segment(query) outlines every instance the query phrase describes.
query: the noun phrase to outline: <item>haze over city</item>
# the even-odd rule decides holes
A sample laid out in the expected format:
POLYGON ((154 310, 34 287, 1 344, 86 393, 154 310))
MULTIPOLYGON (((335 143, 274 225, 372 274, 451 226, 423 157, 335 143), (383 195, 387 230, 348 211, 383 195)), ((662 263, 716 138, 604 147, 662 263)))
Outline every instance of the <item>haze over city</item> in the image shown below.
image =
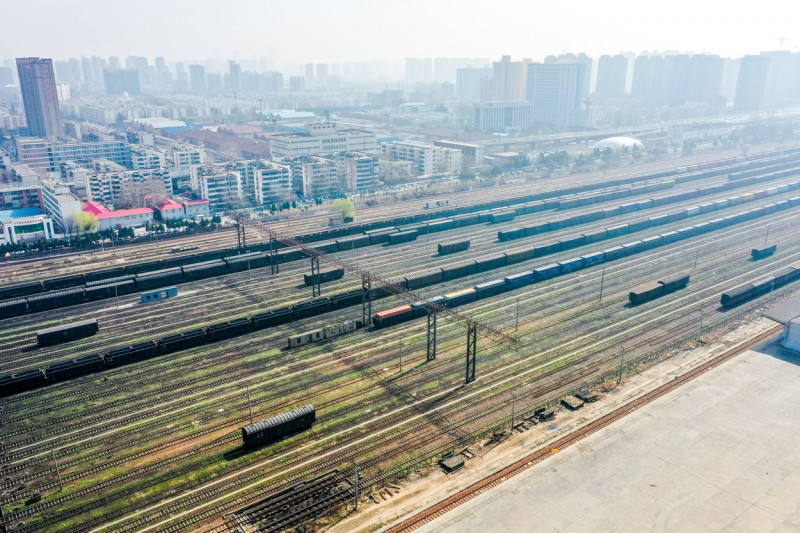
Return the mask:
POLYGON ((796 409, 800 364, 800 2, 486 1, 244 0, 0 0, 0 533, 295 533, 800 532, 800 420, 796 409))
POLYGON ((778 0, 724 3, 713 1, 676 0, 667 4, 627 0, 609 3, 583 0, 542 3, 525 1, 475 2, 443 2, 416 0, 401 2, 359 0, 282 2, 251 0, 235 0, 223 3, 213 0, 146 0, 131 2, 92 0, 27 0, 23 2, 1 1, 4 12, 20 20, 35 21, 35 30, 24 24, 6 24, 0 34, 0 56, 13 57, 32 55, 60 58, 84 55, 119 55, 166 56, 176 60, 190 60, 264 57, 270 49, 275 68, 284 68, 287 63, 361 61, 377 59, 400 61, 404 56, 497 57, 507 54, 537 59, 564 52, 584 52, 592 56, 625 52, 660 51, 705 52, 734 57, 777 48, 796 50, 800 44, 800 4, 778 0))

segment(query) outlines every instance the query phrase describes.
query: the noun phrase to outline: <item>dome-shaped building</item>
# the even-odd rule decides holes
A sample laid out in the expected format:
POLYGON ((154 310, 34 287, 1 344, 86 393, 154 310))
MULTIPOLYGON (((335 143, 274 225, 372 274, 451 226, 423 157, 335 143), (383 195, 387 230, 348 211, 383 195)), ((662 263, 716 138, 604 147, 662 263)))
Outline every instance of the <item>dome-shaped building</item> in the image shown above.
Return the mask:
POLYGON ((642 142, 635 138, 619 136, 620 137, 612 137, 601 140, 593 145, 593 149, 602 151, 610 148, 613 151, 619 151, 626 147, 630 150, 636 145, 639 149, 645 148, 642 142))

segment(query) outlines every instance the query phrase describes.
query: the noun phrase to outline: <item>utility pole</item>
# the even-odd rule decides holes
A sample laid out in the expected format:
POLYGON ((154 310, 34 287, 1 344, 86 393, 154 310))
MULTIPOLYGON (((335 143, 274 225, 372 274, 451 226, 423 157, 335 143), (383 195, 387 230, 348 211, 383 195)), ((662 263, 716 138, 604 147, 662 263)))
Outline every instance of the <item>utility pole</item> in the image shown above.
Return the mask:
POLYGON ((58 479, 60 487, 60 491, 63 491, 63 482, 60 475, 60 471, 56 456, 55 451, 54 449, 51 449, 58 479))
POLYGON ((437 313, 436 309, 429 305, 427 316, 427 361, 429 362, 436 359, 437 337, 437 313))
POLYGON ((699 255, 699 247, 696 253, 696 256, 693 268, 692 270, 694 271, 696 268, 698 263, 699 255))
POLYGON ((399 342, 398 352, 399 356, 399 370, 401 374, 402 372, 402 339, 400 339, 399 342))
POLYGON ((770 225, 767 226, 767 227, 764 244, 765 245, 767 244, 767 240, 769 235, 770 225))
POLYGON ((518 329, 519 319, 520 299, 518 297, 516 300, 516 314, 515 329, 515 333, 518 329))
POLYGON ((250 423, 253 424, 253 417, 251 400, 249 390, 249 382, 246 386, 247 398, 248 402, 248 406, 250 419, 250 423))
POLYGON ((353 462, 354 464, 354 487, 355 511, 358 512, 358 502, 359 498, 358 487, 358 475, 357 464, 354 458, 353 462))
POLYGON ((700 341, 701 337, 702 337, 703 323, 703 316, 701 313, 700 319, 700 323, 699 327, 697 340, 700 341))
POLYGON ((515 413, 515 392, 516 391, 512 390, 512 404, 511 425, 511 432, 512 434, 514 429, 515 413))
POLYGON ((468 321, 467 340, 466 368, 465 379, 465 384, 469 384, 475 380, 476 355, 477 339, 477 325, 472 321, 468 321))
POLYGON ((604 286, 605 266, 602 271, 601 282, 599 300, 600 304, 602 302, 603 290, 604 286))
POLYGON ((623 346, 621 354, 621 360, 620 364, 618 380, 618 384, 621 383, 622 378, 623 374, 624 363, 625 347, 623 346))

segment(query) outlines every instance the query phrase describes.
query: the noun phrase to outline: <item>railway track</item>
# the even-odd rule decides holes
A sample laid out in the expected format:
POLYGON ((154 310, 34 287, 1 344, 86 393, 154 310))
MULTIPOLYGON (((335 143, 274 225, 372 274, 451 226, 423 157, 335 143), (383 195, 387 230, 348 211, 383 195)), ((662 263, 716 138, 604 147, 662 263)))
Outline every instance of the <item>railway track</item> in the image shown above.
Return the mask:
MULTIPOLYGON (((574 302, 577 301, 585 295, 578 293, 568 295, 564 295, 574 302)), ((92 408, 85 410, 80 414, 84 415, 89 414, 100 411, 102 407, 98 407, 92 408)), ((569 322, 564 323, 564 317, 559 317, 559 321, 561 321, 562 326, 568 326, 561 329, 569 329, 569 322)), ((56 421, 51 421, 51 425, 59 424, 61 425, 69 419, 64 419, 56 421)), ((219 377, 221 373, 215 373, 210 376, 211 379, 215 379, 219 377)), ((10 422, 23 420, 24 418, 20 417, 15 419, 13 418, 9 420, 10 422)), ((573 314, 573 318, 583 319, 582 315, 573 314)), ((84 420, 84 423, 92 423, 96 420, 84 420)), ((160 399, 163 401, 170 398, 163 398, 163 390, 160 399)), ((181 387, 183 387, 187 384, 190 384, 197 381, 193 381, 191 382, 182 384, 181 387)), ((715 250, 720 248, 720 246, 715 247, 708 250, 715 250)), ((130 402, 131 398, 126 398, 125 402, 130 402)), ((29 432, 31 428, 26 428, 24 432, 29 432)), ((8 437, 14 436, 14 433, 9 433, 8 437)), ((136 405, 137 410, 140 406, 136 405)), ((75 419, 78 415, 76 412, 75 419)), ((560 303, 557 301, 552 303, 560 303)), ((31 437, 31 441, 35 440, 31 437)), ((525 311, 529 311, 526 308, 525 311)), ((588 293, 586 296, 588 297, 588 293)))
MULTIPOLYGON (((162 320, 161 311, 163 307, 143 309, 139 305, 118 313, 119 317, 105 320, 103 330, 109 329, 111 335, 122 326, 130 326, 131 320, 137 320, 143 329, 150 331, 160 331, 173 333, 181 329, 181 324, 185 324, 187 329, 195 324, 189 319, 179 321, 173 326, 166 328, 158 322, 162 320)), ((15 358, 15 363, 5 363, 5 371, 18 371, 28 367, 32 364, 44 366, 49 362, 60 360, 67 354, 71 354, 74 349, 79 349, 89 351, 96 349, 100 351, 102 347, 101 341, 90 340, 96 344, 70 343, 70 347, 57 347, 46 350, 43 355, 19 358, 15 358)), ((265 293, 255 293, 243 290, 251 287, 241 274, 235 274, 213 282, 207 280, 196 283, 204 286, 229 284, 234 279, 238 279, 231 288, 231 293, 226 292, 224 296, 239 293, 237 304, 242 304, 241 300, 251 300, 249 305, 245 309, 256 307, 254 313, 259 305, 270 296, 265 293)), ((383 254, 385 259, 377 259, 369 257, 363 258, 373 262, 377 261, 376 268, 380 269, 388 265, 396 265, 408 250, 402 248, 393 253, 383 254)), ((285 300, 279 301, 276 305, 288 305, 298 301, 297 296, 291 296, 294 287, 291 280, 284 278, 276 284, 271 282, 271 287, 280 288, 282 294, 290 294, 285 300)), ((473 252, 463 255, 461 259, 468 259, 474 257, 479 257, 483 250, 480 245, 491 247, 496 246, 493 236, 493 228, 488 230, 489 235, 483 235, 474 241, 479 245, 473 252)), ((221 295, 219 297, 207 296, 207 291, 203 291, 209 304, 219 308, 216 314, 220 315, 235 308, 231 300, 221 295), (231 303, 217 303, 226 301, 231 303)), ((194 306, 193 299, 184 299, 180 298, 170 303, 176 307, 175 312, 180 312, 194 306)), ((677 205, 673 204, 665 206, 650 214, 656 215, 665 212, 673 211, 681 205, 696 203, 696 200, 689 200, 677 205)), ((339 284, 333 284, 329 287, 333 290, 340 288, 353 290, 356 286, 351 282, 346 281, 339 284)), ((615 222, 624 222, 637 217, 637 212, 625 216, 615 217, 615 222)), ((426 250, 420 250, 413 254, 421 260, 431 260, 426 255, 426 250)), ((570 227, 557 231, 553 238, 557 237, 574 230, 570 227)), ((130 343, 140 339, 134 334, 129 334, 130 343)), ((608 221, 600 221, 599 226, 608 225, 608 221)), ((17 331, 13 327, 8 329, 16 333, 26 333, 17 331)), ((36 329, 30 329, 27 333, 33 335, 36 329)), ((446 258, 438 258, 433 261, 445 261, 446 258)), ((390 272, 396 274, 401 271, 396 269, 390 272)), ((125 341, 124 335, 119 341, 125 341)), ((4 355, 10 355, 0 353, 0 358, 4 355)), ((597 223, 591 226, 597 228, 597 223)), ((714 214, 721 214, 718 210, 714 214)), ((4 369, 1 362, 0 369, 4 369)))
POLYGON ((667 394, 712 368, 721 364, 735 356, 777 335, 781 329, 778 325, 744 343, 732 348, 682 375, 633 400, 590 423, 534 452, 446 499, 385 530, 384 533, 406 533, 414 530, 454 509, 481 494, 534 466, 551 456, 554 450, 562 450, 578 442, 638 409, 667 394))
MULTIPOLYGON (((520 266, 520 269, 524 268, 522 267, 524 266, 520 266)), ((493 276, 491 277, 496 277, 496 274, 493 276)), ((508 299, 505 300, 508 301, 508 299)), ((714 233, 713 235, 715 235, 714 233)), ((690 240, 689 242, 691 242, 690 240)), ((470 277, 470 279, 471 279, 471 278, 470 277)), ((543 286, 543 288, 544 288, 544 287, 543 286)), ((507 322, 507 319, 506 320, 507 322)), ((417 327, 417 329, 418 329, 418 328, 417 327)))

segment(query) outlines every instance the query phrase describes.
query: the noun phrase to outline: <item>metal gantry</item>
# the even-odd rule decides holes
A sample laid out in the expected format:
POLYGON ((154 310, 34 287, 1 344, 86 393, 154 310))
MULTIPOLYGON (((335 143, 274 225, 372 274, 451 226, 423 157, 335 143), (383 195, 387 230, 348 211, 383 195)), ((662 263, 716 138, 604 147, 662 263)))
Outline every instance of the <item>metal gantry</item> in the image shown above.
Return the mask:
POLYGON ((371 323, 372 319, 372 300, 371 277, 367 274, 362 274, 362 324, 366 325, 371 323))
POLYGON ((427 361, 429 362, 436 359, 437 339, 437 312, 435 308, 429 307, 427 317, 427 361))
POLYGON ((321 295, 321 280, 319 260, 319 256, 311 256, 311 269, 312 291, 312 297, 316 297, 321 295))
POLYGON ((466 359, 466 364, 465 385, 475 381, 476 356, 477 342, 477 322, 469 321, 467 325, 467 336, 466 359))
POLYGON ((275 232, 269 229, 269 238, 270 242, 269 255, 269 259, 271 271, 271 274, 279 274, 279 266, 277 263, 277 240, 275 237, 275 232))
MULTIPOLYGON (((335 258, 323 252, 306 246, 297 240, 270 229, 270 264, 273 265, 275 243, 280 242, 286 246, 298 248, 309 257, 316 257, 320 260, 334 264, 346 272, 359 274, 362 278, 362 321, 365 326, 372 322, 372 300, 373 290, 395 295, 409 305, 425 300, 411 290, 371 272, 352 262, 339 258, 335 258)), ((436 315, 440 314, 467 326, 468 335, 466 383, 475 381, 475 355, 478 331, 501 343, 510 345, 514 350, 519 346, 519 340, 516 336, 508 334, 488 324, 474 320, 440 304, 428 303, 428 316, 434 315, 432 332, 429 330, 433 338, 429 343, 428 360, 434 359, 436 354, 435 335, 436 315)), ((277 264, 272 272, 277 274, 277 264)), ((249 223, 259 224, 256 220, 249 223)))
POLYGON ((243 223, 239 220, 236 225, 237 235, 237 243, 239 251, 244 251, 246 248, 246 242, 245 227, 243 223))

